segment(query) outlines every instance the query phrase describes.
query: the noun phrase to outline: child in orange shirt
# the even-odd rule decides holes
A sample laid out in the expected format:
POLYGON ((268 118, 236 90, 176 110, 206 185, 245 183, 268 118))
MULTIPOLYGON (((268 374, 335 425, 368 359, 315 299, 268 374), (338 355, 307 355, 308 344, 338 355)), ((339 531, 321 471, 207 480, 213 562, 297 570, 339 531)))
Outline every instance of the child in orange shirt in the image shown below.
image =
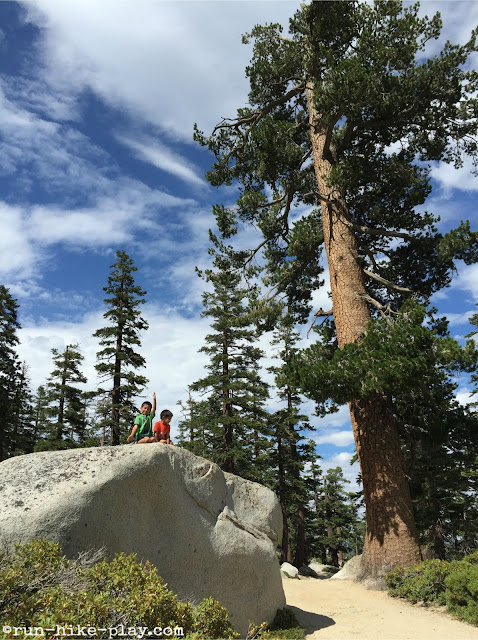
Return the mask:
POLYGON ((167 444, 173 444, 170 438, 170 422, 173 416, 172 412, 168 410, 162 410, 160 416, 161 420, 156 422, 154 425, 154 437, 156 442, 167 444))

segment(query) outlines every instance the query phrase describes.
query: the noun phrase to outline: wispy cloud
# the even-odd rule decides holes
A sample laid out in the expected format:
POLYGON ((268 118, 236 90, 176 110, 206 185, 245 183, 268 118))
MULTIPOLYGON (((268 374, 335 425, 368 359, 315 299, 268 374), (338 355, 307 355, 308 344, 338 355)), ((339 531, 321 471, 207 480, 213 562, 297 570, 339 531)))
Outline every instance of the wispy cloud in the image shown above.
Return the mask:
POLYGON ((203 187, 207 184, 200 176, 198 171, 188 160, 165 145, 158 142, 149 141, 147 142, 142 142, 126 136, 118 135, 116 137, 118 141, 132 149, 137 158, 173 175, 190 184, 203 187))
POLYGON ((446 313, 446 317, 450 324, 450 326, 458 326, 469 325, 470 318, 476 313, 476 310, 472 310, 461 313, 446 313))
POLYGON ((29 21, 40 27, 42 38, 37 55, 45 69, 44 76, 67 92, 69 84, 73 92, 86 87, 92 90, 109 104, 129 109, 139 118, 161 128, 169 137, 191 142, 194 121, 207 131, 223 116, 231 116, 247 99, 247 83, 243 72, 251 54, 251 47, 241 44, 241 35, 258 23, 281 21, 287 27, 289 18, 299 6, 296 1, 270 2, 214 2, 214 20, 211 20, 211 4, 202 2, 175 3, 143 0, 134 3, 109 1, 84 0, 80 3, 69 0, 31 0, 23 3, 29 21))

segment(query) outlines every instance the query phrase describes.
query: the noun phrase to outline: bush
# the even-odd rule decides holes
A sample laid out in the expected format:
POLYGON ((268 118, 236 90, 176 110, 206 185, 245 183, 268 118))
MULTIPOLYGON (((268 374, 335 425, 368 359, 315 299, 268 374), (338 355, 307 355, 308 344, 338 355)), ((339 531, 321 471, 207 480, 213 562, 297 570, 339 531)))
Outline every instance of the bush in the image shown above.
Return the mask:
POLYGON ((305 636, 305 629, 301 627, 294 612, 290 609, 286 607, 278 610, 274 619, 270 626, 264 623, 258 626, 251 625, 247 637, 250 640, 302 640, 305 636))
POLYGON ((477 554, 475 552, 475 561, 464 560, 457 563, 458 567, 446 578, 446 602, 448 610, 454 615, 460 619, 478 626, 478 563, 476 563, 477 554))
POLYGON ((446 604, 448 611, 453 615, 471 624, 478 625, 478 550, 458 561, 449 562, 438 560, 431 560, 423 562, 418 565, 406 568, 398 567, 386 575, 385 579, 390 595, 406 599, 413 603, 420 602, 442 604, 446 604))
POLYGON ((427 560, 418 565, 406 568, 398 567, 386 575, 385 579, 390 595, 406 599, 413 603, 422 602, 427 603, 432 602, 438 604, 445 604, 445 580, 451 569, 452 564, 439 560, 427 560))
POLYGON ((27 634, 15 633, 16 638, 36 637, 29 633, 28 627, 41 627, 55 630, 38 637, 47 638, 56 638, 56 626, 90 626, 98 628, 118 627, 121 623, 126 627, 146 627, 151 630, 157 627, 182 627, 186 636, 199 639, 208 638, 237 638, 225 608, 212 598, 205 599, 199 606, 194 608, 188 602, 180 602, 175 594, 169 590, 157 573, 156 568, 149 563, 139 564, 134 555, 118 554, 111 561, 103 560, 99 562, 97 554, 83 554, 74 562, 64 557, 58 544, 41 539, 21 545, 15 545, 13 552, 3 551, 0 555, 0 608, 3 625, 27 628, 27 634))
POLYGON ((203 600, 194 610, 194 625, 195 633, 194 638, 239 638, 239 634, 235 632, 229 620, 228 613, 226 609, 217 601, 210 597, 203 600))
POLYGON ((477 550, 472 553, 468 555, 467 555, 460 561, 464 563, 478 565, 478 550, 477 550))

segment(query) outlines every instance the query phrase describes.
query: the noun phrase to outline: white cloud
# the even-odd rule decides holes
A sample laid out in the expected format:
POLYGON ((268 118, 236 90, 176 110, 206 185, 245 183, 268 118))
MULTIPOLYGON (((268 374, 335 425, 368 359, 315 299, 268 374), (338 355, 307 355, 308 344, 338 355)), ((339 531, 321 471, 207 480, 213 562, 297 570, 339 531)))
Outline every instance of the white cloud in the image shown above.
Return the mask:
POLYGON ((476 313, 475 309, 470 311, 468 311, 461 313, 446 313, 446 317, 451 325, 449 326, 469 325, 469 319, 476 313))
POLYGON ((171 195, 158 189, 152 189, 141 182, 120 175, 112 158, 69 124, 60 125, 43 119, 7 99, 0 89, 0 133, 5 140, 0 165, 0 172, 9 176, 11 190, 22 204, 16 207, 0 201, 0 236, 2 240, 2 251, 0 257, 0 273, 4 279, 30 279, 42 275, 39 266, 53 257, 45 249, 59 243, 84 248, 109 247, 133 241, 134 232, 149 230, 166 219, 171 209, 196 205, 194 200, 171 195), (48 193, 55 204, 36 206, 25 204, 31 191, 39 185, 48 193))
POLYGON ((339 467, 342 469, 344 478, 351 483, 346 485, 346 491, 353 492, 359 491, 362 487, 357 482, 357 477, 360 471, 359 463, 357 462, 350 466, 350 462, 354 452, 351 450, 348 452, 342 452, 321 460, 319 462, 320 466, 324 473, 326 473, 328 469, 339 467))
POLYGON ((471 31, 478 22, 478 3, 467 0, 450 0, 446 1, 432 2, 429 1, 421 3, 419 14, 431 17, 438 11, 441 15, 443 22, 443 28, 441 36, 438 40, 432 40, 427 43, 426 51, 426 55, 438 55, 447 39, 454 43, 464 44, 470 37, 471 31))
MULTIPOLYGON (((450 194, 450 189, 456 189, 468 192, 473 192, 478 190, 478 181, 477 176, 472 173, 473 168, 472 161, 468 156, 464 160, 463 167, 456 169, 453 165, 444 162, 434 163, 431 168, 431 177, 439 183, 440 187, 445 190, 445 196, 450 194)), ((453 206, 453 202, 449 202, 450 206, 453 206)))
POLYGON ((350 424, 350 413, 348 405, 342 405, 337 412, 329 414, 322 418, 318 419, 318 422, 316 422, 316 426, 327 429, 335 427, 341 427, 350 424))
POLYGON ((150 189, 141 183, 120 179, 116 183, 116 197, 100 197, 88 208, 69 210, 58 206, 12 207, 0 201, 0 236, 2 240, 2 251, 0 255, 0 273, 3 278, 29 279, 41 277, 41 270, 37 267, 53 257, 47 248, 58 243, 83 248, 113 247, 123 244, 131 243, 133 232, 146 231, 156 228, 172 209, 182 206, 192 206, 193 200, 183 199, 150 189))
POLYGON ((244 69, 249 60, 251 49, 241 44, 241 35, 258 23, 279 21, 287 26, 289 18, 299 6, 298 2, 179 2, 175 3, 140 0, 136 3, 89 0, 37 0, 24 3, 28 19, 41 27, 45 39, 40 53, 46 66, 45 75, 65 91, 68 86, 76 93, 79 87, 88 87, 112 105, 126 107, 172 136, 191 141, 194 121, 208 131, 223 116, 231 116, 246 100, 247 90, 244 69))
POLYGON ((58 122, 63 121, 78 120, 80 114, 77 92, 63 92, 49 85, 47 78, 43 79, 4 75, 0 81, 5 96, 12 103, 16 104, 27 112, 34 112, 39 114, 44 118, 58 122))
POLYGON ((478 302, 478 264, 474 264, 470 265, 463 265, 460 269, 458 277, 454 279, 453 284, 454 288, 461 289, 470 293, 474 302, 478 302))
POLYGON ((0 201, 0 234, 1 240, 0 263, 0 274, 9 275, 21 278, 27 277, 32 271, 37 261, 32 245, 28 241, 29 232, 28 217, 20 207, 13 207, 0 201))
POLYGON ((354 439, 351 427, 349 430, 343 431, 334 431, 336 430, 322 432, 318 435, 313 438, 317 445, 324 444, 331 444, 338 447, 343 447, 348 446, 354 443, 354 439))
POLYGON ((465 407, 473 403, 477 403, 478 399, 476 395, 472 395, 473 390, 467 387, 462 387, 455 395, 456 399, 458 403, 465 407))
POLYGON ((165 145, 155 141, 143 142, 138 141, 126 136, 117 135, 118 141, 132 149, 138 158, 159 168, 185 181, 190 184, 203 187, 207 184, 198 174, 198 170, 185 158, 173 151, 165 145))
MULTIPOLYGON (((175 415, 175 423, 180 414, 178 401, 187 399, 187 385, 202 376, 207 357, 198 353, 208 329, 208 321, 200 318, 192 320, 186 319, 162 306, 150 305, 145 306, 143 315, 149 323, 149 330, 143 333, 141 351, 147 362, 146 368, 140 372, 151 380, 145 391, 145 397, 151 397, 153 390, 157 393, 159 408, 169 407, 175 415)), ((81 351, 85 358, 82 368, 88 379, 85 389, 96 389, 98 384, 95 368, 96 353, 99 349, 98 340, 91 335, 106 322, 103 317, 104 308, 84 315, 78 322, 53 322, 45 321, 25 323, 18 333, 21 342, 18 348, 19 357, 29 364, 32 387, 36 388, 46 380, 52 369, 51 348, 63 351, 68 344, 79 343, 81 351)))
MULTIPOLYGON (((111 104, 125 106, 171 135, 190 141, 194 121, 207 131, 223 116, 230 117, 246 102, 247 86, 243 71, 249 60, 252 48, 242 45, 240 36, 257 24, 280 21, 286 28, 289 19, 299 7, 299 2, 159 2, 155 0, 139 0, 135 3, 91 0, 31 0, 23 3, 30 20, 42 28, 45 40, 41 53, 47 68, 46 75, 65 89, 69 86, 76 92, 80 86, 89 87, 111 104)), ((447 38, 464 42, 477 20, 476 2, 449 2, 427 2, 422 4, 422 11, 431 14, 440 9, 445 19, 444 35, 439 42, 432 41, 427 50, 436 54, 447 38)))

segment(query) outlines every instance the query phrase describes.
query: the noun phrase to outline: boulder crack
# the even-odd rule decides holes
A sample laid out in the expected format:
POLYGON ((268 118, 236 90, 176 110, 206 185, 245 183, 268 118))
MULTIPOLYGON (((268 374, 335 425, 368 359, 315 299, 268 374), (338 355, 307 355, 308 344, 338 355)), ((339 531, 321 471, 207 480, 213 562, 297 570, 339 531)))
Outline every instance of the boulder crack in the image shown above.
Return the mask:
POLYGON ((267 535, 259 530, 251 526, 247 526, 245 523, 241 522, 235 518, 232 517, 227 513, 223 511, 220 516, 227 519, 231 522, 238 528, 248 533, 254 537, 259 540, 269 539, 267 535))

